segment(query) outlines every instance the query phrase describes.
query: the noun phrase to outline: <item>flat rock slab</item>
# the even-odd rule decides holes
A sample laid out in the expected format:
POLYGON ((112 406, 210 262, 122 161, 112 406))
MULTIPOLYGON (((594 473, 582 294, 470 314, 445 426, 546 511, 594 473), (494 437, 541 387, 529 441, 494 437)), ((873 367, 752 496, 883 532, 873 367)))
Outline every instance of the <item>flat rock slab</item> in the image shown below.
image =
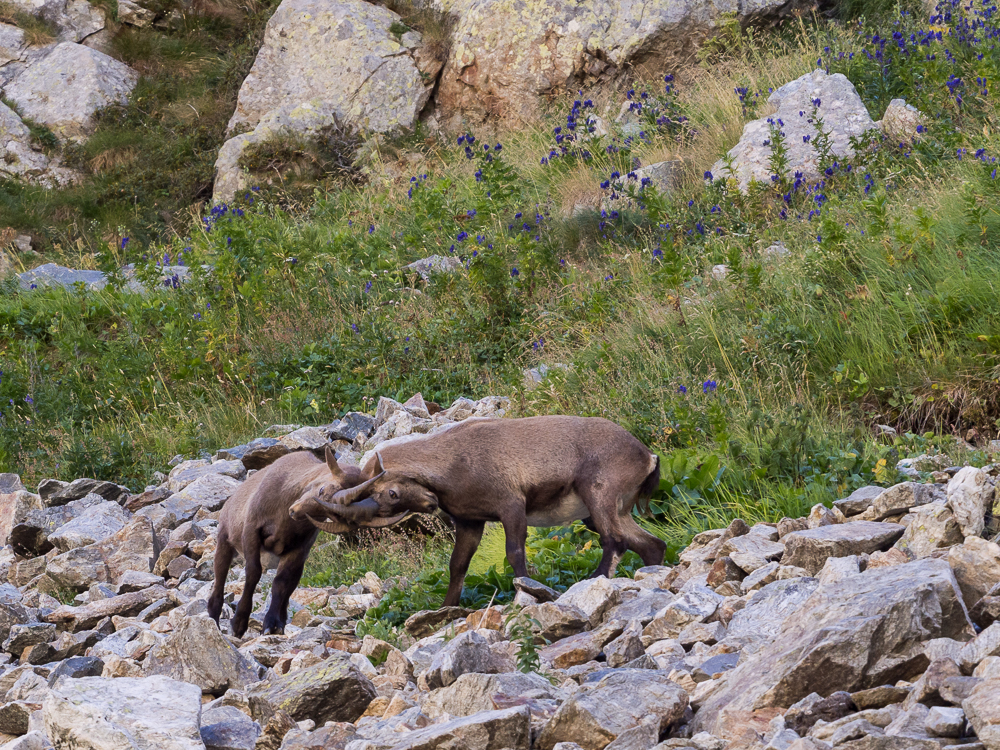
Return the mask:
POLYGON ((57 747, 79 750, 204 750, 200 733, 201 691, 198 687, 163 677, 135 678, 117 678, 85 677, 77 679, 62 679, 54 686, 43 704, 43 718, 46 734, 57 747))
POLYGON ((888 549, 904 534, 904 527, 896 524, 862 521, 855 521, 792 532, 784 537, 785 553, 781 560, 782 565, 801 567, 814 576, 820 571, 828 558, 871 553, 888 549))
POLYGON ((923 643, 930 638, 963 638, 972 633, 956 582, 945 560, 922 559, 915 562, 868 571, 839 582, 821 586, 798 609, 795 616, 785 619, 777 636, 730 673, 726 683, 703 704, 695 718, 695 729, 712 732, 724 725, 726 713, 790 706, 813 692, 826 696, 838 690, 857 691, 916 677, 928 666, 923 643))
POLYGON ((530 746, 530 710, 525 705, 504 710, 484 712, 428 727, 400 736, 389 744, 375 743, 379 750, 390 747, 394 750, 426 750, 458 748, 474 748, 478 750, 528 750, 530 746))

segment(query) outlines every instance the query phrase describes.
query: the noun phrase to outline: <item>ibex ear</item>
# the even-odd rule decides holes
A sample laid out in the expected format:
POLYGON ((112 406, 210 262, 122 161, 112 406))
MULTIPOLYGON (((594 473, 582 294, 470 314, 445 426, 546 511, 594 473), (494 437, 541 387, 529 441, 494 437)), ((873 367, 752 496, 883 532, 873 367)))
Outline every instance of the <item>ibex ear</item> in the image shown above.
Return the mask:
POLYGON ((326 462, 331 473, 336 480, 344 480, 344 473, 337 460, 334 452, 328 444, 325 449, 325 454, 326 462))

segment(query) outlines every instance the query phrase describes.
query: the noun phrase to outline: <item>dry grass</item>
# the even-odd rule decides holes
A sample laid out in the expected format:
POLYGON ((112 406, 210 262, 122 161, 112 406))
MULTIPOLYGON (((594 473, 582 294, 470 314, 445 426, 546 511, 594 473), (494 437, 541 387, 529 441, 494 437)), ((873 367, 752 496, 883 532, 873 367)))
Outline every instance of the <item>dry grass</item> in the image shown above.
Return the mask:
POLYGON ((57 37, 57 32, 49 23, 22 10, 10 3, 0 1, 0 22, 17 26, 25 32, 25 41, 31 46, 41 46, 54 42, 57 37))
POLYGON ((134 162, 139 156, 138 149, 134 147, 125 147, 121 148, 111 148, 100 153, 90 159, 89 164, 92 171, 99 174, 126 166, 134 162))

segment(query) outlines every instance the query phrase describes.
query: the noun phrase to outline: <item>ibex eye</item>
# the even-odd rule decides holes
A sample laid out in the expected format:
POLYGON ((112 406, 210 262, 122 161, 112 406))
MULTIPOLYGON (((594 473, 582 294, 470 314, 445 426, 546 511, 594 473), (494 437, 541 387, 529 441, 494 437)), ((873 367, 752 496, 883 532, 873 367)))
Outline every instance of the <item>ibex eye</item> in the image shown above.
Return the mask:
POLYGON ((398 496, 395 490, 389 490, 389 492, 390 498, 394 499, 398 499, 398 496))

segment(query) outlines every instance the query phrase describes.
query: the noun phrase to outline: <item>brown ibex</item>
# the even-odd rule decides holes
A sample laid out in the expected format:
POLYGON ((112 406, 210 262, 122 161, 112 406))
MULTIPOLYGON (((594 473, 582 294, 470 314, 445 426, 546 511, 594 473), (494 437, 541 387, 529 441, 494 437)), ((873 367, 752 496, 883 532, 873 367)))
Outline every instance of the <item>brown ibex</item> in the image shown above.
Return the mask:
POLYGON ((451 516, 456 525, 456 541, 450 564, 450 583, 444 605, 458 605, 467 568, 478 546, 487 521, 499 521, 505 529, 507 558, 517 576, 527 576, 525 548, 527 526, 559 526, 586 519, 599 534, 603 555, 594 576, 610 575, 627 548, 636 551, 646 565, 662 564, 666 546, 661 540, 640 528, 630 514, 636 503, 651 496, 659 484, 659 458, 623 428, 605 419, 564 416, 543 416, 519 419, 471 419, 423 439, 387 446, 363 468, 364 484, 334 495, 333 514, 347 522, 362 523, 408 511, 431 512, 439 508, 451 516))
POLYGON ((358 524, 335 520, 325 521, 319 519, 331 517, 330 505, 338 492, 349 492, 348 487, 363 493, 373 481, 364 482, 361 471, 356 467, 341 467, 328 447, 325 462, 309 452, 298 452, 285 455, 244 482, 225 503, 220 515, 214 566, 214 588, 208 603, 208 613, 218 623, 221 614, 226 580, 234 554, 239 552, 245 560, 245 581, 243 591, 231 623, 233 633, 240 638, 245 633, 253 607, 253 594, 262 574, 264 561, 271 567, 277 563, 277 572, 271 591, 271 603, 263 622, 263 633, 282 633, 286 624, 289 598, 298 584, 309 552, 321 529, 334 533, 342 533, 362 526, 377 527, 390 525, 403 517, 364 521, 358 524))

